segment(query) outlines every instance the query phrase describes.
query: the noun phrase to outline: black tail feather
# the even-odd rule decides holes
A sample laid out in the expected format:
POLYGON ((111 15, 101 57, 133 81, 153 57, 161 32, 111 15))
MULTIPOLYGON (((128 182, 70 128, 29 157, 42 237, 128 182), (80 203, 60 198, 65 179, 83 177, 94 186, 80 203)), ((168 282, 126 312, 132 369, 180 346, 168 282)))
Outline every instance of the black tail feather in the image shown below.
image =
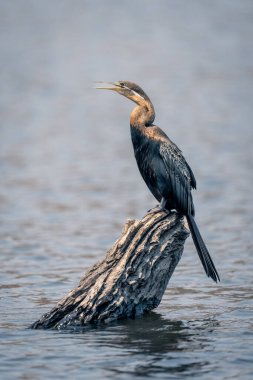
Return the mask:
POLYGON ((191 215, 186 215, 188 223, 194 243, 203 266, 206 273, 208 277, 211 277, 215 282, 220 281, 220 279, 217 271, 209 253, 205 244, 201 236, 193 216, 191 215))

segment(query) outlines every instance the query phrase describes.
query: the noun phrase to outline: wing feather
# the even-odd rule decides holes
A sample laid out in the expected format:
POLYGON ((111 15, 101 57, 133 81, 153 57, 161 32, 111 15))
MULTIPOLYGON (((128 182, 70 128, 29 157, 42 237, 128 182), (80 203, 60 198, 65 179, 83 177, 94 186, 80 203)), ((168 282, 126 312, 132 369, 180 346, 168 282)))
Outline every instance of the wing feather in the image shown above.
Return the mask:
POLYGON ((163 141, 160 145, 160 155, 163 161, 169 180, 171 189, 178 208, 182 212, 185 214, 189 214, 194 215, 194 208, 191 193, 191 189, 196 187, 196 182, 195 178, 191 169, 184 158, 181 151, 175 144, 170 141, 163 141))

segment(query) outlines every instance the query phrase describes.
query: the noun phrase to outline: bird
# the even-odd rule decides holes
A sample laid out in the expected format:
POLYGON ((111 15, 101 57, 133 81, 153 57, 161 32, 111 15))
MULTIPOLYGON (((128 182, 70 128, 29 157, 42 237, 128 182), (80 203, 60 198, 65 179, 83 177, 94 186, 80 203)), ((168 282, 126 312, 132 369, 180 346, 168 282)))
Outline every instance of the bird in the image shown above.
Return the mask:
POLYGON ((132 82, 126 80, 114 82, 97 82, 96 88, 103 90, 111 90, 123 96, 132 101, 137 105, 133 110, 130 117, 130 123, 131 137, 135 156, 140 173, 149 189, 153 195, 159 202, 159 210, 163 210, 169 212, 175 210, 181 215, 186 217, 195 246, 201 262, 207 276, 217 283, 220 279, 212 259, 200 233, 197 225, 195 221, 195 210, 191 190, 196 188, 196 180, 192 170, 178 147, 165 133, 162 129, 154 124, 155 116, 155 112, 154 107, 150 99, 140 86, 132 82))

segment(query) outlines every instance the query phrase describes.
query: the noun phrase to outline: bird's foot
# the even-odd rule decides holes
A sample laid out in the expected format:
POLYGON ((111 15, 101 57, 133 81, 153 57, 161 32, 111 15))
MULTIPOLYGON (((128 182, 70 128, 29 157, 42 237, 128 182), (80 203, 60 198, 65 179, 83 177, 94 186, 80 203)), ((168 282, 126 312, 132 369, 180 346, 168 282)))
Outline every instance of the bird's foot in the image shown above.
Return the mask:
POLYGON ((170 212, 164 208, 159 204, 158 205, 151 209, 147 211, 147 214, 154 214, 160 212, 168 212, 166 213, 170 212))

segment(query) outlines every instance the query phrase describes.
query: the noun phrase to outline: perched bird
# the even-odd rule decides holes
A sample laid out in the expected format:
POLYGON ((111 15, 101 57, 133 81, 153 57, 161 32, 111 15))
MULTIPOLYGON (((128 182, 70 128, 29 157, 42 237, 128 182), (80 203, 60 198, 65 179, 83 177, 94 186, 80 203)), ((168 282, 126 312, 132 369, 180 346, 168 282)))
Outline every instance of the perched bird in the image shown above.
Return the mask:
POLYGON ((137 105, 132 112, 130 119, 131 135, 135 156, 139 170, 146 184, 153 195, 160 203, 160 209, 164 209, 168 211, 175 209, 179 213, 186 216, 193 240, 199 256, 207 276, 212 278, 216 283, 220 278, 212 260, 194 219, 195 212, 192 198, 191 189, 196 189, 196 181, 193 172, 183 156, 181 151, 158 126, 154 125, 155 113, 153 105, 151 101, 144 91, 137 84, 127 81, 120 81, 113 83, 108 81, 106 86, 103 85, 96 88, 112 90, 136 103, 137 105))

